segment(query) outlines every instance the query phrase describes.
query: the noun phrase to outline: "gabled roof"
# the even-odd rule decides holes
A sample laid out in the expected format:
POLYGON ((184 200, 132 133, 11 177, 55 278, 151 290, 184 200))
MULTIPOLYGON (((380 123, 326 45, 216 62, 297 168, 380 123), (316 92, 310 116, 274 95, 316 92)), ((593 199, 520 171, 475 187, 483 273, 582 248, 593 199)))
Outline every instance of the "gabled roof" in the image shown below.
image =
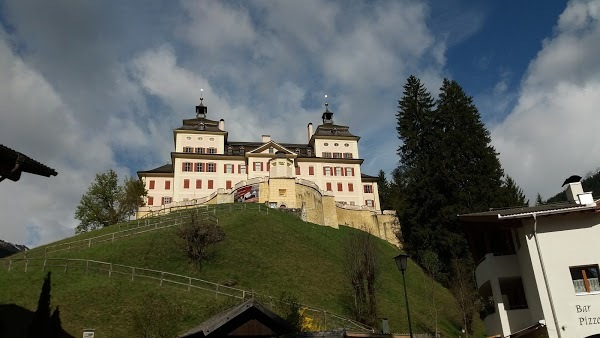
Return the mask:
MULTIPOLYGON (((219 314, 210 318, 195 328, 180 336, 180 338, 207 337, 224 337, 237 330, 242 330, 248 326, 252 326, 253 332, 253 337, 266 337, 283 335, 292 331, 291 325, 282 318, 253 299, 250 299, 219 314)), ((241 334, 234 334, 242 336, 241 334)))
POLYGON ((504 220, 522 218, 532 217, 534 214, 538 216, 544 216, 558 214, 563 214, 575 212, 590 211, 599 210, 597 203, 582 205, 574 203, 560 203, 548 204, 530 207, 524 207, 501 209, 496 209, 488 211, 458 215, 461 222, 496 222, 504 220))
MULTIPOLYGON (((22 172, 25 172, 37 175, 48 177, 57 175, 57 172, 53 169, 15 150, 0 144, 0 177, 8 178, 14 181, 18 181, 22 172)), ((0 178, 1 181, 4 178, 0 178)))
POLYGON ((288 154, 294 155, 296 154, 292 151, 274 141, 271 140, 252 150, 247 152, 248 153, 260 153, 272 147, 277 150, 288 154))

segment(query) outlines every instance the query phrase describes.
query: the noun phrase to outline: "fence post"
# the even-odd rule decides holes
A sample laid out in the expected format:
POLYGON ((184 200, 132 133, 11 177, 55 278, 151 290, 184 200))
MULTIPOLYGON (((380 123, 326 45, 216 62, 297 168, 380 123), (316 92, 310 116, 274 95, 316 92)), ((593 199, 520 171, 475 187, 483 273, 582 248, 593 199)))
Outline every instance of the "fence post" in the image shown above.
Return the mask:
POLYGON ((12 259, 9 259, 9 263, 8 270, 10 273, 12 263, 12 259))
POLYGON ((45 270, 47 262, 47 258, 44 258, 43 270, 45 273, 45 270))
POLYGON ((89 266, 89 260, 86 260, 86 276, 88 274, 89 266))
POLYGON ((258 209, 259 213, 261 210, 261 206, 262 205, 258 204, 258 209))
POLYGON ((112 272, 112 263, 109 263, 109 278, 111 278, 112 272))
POLYGON ((162 287, 163 283, 164 276, 164 272, 161 272, 160 286, 162 287))
POLYGON ((46 247, 44 251, 44 257, 47 257, 48 249, 48 247, 46 247))
POLYGON ((326 312, 327 311, 323 310, 324 324, 325 330, 327 330, 327 321, 326 312))
POLYGON ((115 233, 112 233, 112 238, 111 243, 114 242, 115 237, 115 233))
POLYGON ((192 282, 191 277, 188 277, 189 282, 188 287, 188 291, 192 290, 191 289, 191 286, 192 282))
POLYGON ((216 291, 215 298, 218 298, 219 290, 219 284, 216 284, 216 291))
POLYGON ((88 248, 91 247, 91 237, 88 241, 88 248))
POLYGON ((132 275, 131 280, 133 283, 134 279, 135 271, 135 267, 132 267, 132 275))
POLYGON ((70 260, 66 259, 65 260, 65 271, 64 272, 66 273, 68 269, 68 261, 70 260))
POLYGON ((24 272, 27 272, 28 268, 28 263, 29 259, 26 259, 25 269, 24 272))

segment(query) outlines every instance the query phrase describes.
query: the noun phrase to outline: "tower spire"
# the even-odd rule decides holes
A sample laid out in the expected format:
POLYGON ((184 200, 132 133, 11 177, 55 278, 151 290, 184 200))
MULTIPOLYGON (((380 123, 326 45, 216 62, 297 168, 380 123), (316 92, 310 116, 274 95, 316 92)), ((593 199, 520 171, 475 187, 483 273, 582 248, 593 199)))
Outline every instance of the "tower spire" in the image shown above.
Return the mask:
POLYGON ((326 93, 325 98, 325 106, 326 110, 325 111, 322 115, 323 124, 330 123, 328 124, 333 124, 332 115, 333 117, 333 112, 329 111, 328 107, 329 105, 329 103, 327 101, 328 96, 326 93))
POLYGON ((203 104, 203 89, 200 89, 201 94, 200 95, 200 103, 197 107, 196 105, 196 118, 206 118, 207 110, 207 106, 206 108, 203 104))

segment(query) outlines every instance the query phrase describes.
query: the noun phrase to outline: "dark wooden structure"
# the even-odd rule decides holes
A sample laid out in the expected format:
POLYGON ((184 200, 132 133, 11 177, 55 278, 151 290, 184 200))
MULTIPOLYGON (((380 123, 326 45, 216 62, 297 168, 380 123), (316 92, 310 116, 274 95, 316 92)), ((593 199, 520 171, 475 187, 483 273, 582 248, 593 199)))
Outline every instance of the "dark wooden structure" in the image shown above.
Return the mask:
POLYGON ((293 329, 288 322, 253 299, 250 299, 215 316, 207 320, 197 327, 180 336, 180 338, 221 337, 279 337, 293 331, 293 329))
POLYGON ((13 181, 17 181, 21 178, 21 173, 24 172, 47 177, 56 176, 57 172, 53 169, 41 163, 36 161, 25 155, 19 152, 0 144, 0 182, 7 178, 13 181))

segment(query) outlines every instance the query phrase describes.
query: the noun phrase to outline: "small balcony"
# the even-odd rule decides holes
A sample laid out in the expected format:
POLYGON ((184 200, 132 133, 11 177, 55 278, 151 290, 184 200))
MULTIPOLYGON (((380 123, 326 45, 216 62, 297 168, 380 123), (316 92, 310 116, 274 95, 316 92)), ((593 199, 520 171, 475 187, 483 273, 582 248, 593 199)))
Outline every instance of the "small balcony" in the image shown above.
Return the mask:
POLYGON ((487 253, 475 269, 475 275, 477 283, 477 287, 479 288, 487 281, 504 277, 512 277, 521 275, 519 262, 516 254, 487 253))

